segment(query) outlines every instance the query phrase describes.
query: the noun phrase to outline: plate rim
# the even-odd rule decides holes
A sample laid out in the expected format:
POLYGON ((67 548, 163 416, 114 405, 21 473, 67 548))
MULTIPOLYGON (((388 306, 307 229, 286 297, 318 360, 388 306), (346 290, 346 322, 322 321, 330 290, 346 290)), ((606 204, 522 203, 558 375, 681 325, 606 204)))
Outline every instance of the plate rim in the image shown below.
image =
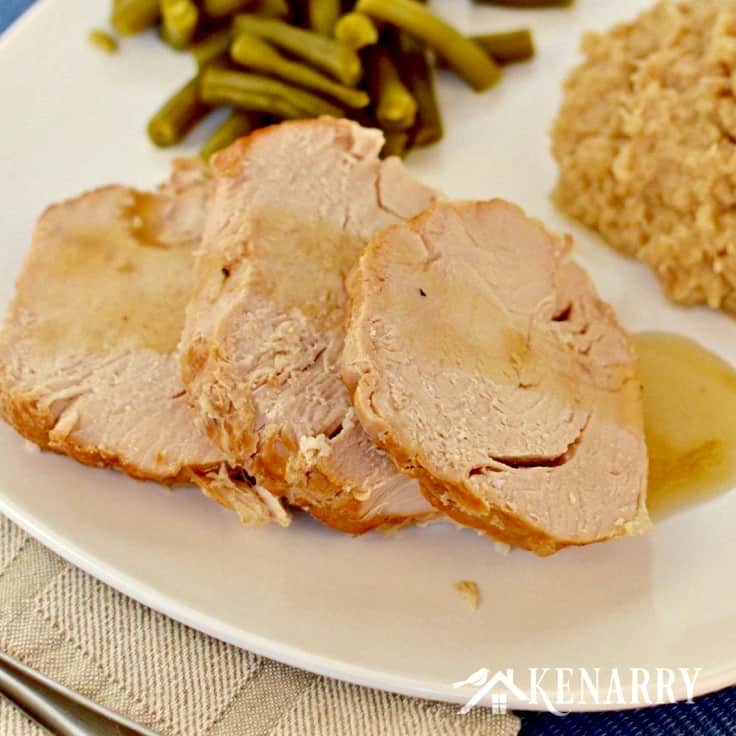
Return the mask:
MULTIPOLYGON (((410 697, 461 705, 475 692, 466 689, 451 690, 419 684, 412 678, 354 665, 346 661, 323 656, 255 634, 223 622, 178 600, 173 596, 140 582, 135 576, 83 549, 9 500, 0 489, 0 512, 37 541, 68 562, 137 602, 201 633, 255 654, 308 672, 361 686, 410 697)), ((731 666, 698 674, 692 698, 699 698, 736 684, 736 660, 731 666)), ((575 704, 566 709, 566 713, 618 712, 669 705, 673 703, 655 703, 643 705, 627 704, 599 704, 586 705, 575 704)), ((511 692, 506 700, 509 711, 545 712, 546 708, 540 703, 531 705, 515 698, 511 692)), ((686 701, 687 693, 683 691, 683 684, 673 688, 677 704, 686 701)))

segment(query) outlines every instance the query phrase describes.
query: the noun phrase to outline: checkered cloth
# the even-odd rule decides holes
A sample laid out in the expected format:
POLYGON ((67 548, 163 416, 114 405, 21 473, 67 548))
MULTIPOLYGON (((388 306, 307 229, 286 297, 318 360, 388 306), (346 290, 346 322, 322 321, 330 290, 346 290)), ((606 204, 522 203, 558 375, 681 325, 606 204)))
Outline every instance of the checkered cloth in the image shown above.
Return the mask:
MULTIPOLYGON (((476 708, 467 715, 459 715, 457 706, 412 699, 335 681, 276 663, 201 634, 133 601, 51 553, 4 517, 0 517, 0 650, 82 694, 166 736, 418 736, 517 736, 520 721, 513 715, 493 715, 488 709, 476 708)), ((6 701, 0 700, 0 733, 21 736, 44 733, 6 701)))

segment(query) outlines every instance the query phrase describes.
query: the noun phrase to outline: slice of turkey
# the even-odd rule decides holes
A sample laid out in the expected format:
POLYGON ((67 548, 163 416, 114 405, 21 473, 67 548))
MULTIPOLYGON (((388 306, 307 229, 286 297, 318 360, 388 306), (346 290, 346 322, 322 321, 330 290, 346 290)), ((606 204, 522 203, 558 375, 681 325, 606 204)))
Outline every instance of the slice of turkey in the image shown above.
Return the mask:
POLYGON ((117 468, 136 478, 170 484, 193 482, 221 502, 236 509, 249 524, 274 519, 288 524, 288 515, 269 493, 252 488, 241 472, 228 470, 222 454, 198 428, 180 379, 175 355, 192 286, 193 252, 200 239, 211 181, 206 170, 194 161, 178 161, 171 180, 151 194, 116 185, 98 189, 48 208, 40 219, 0 335, 0 414, 21 434, 43 448, 68 455, 85 464, 117 468))
POLYGON ((181 348, 182 376, 189 396, 200 413, 205 430, 233 464, 239 464, 264 485, 334 528, 354 533, 428 519, 436 513, 421 495, 416 481, 399 473, 391 460, 374 446, 360 427, 339 374, 344 335, 345 277, 372 236, 380 229, 417 214, 435 200, 435 194, 412 178, 398 159, 378 160, 383 135, 346 120, 326 118, 272 126, 234 144, 212 158, 215 186, 198 263, 196 293, 189 306, 181 348))
POLYGON ((568 545, 580 545, 649 530, 645 501, 648 461, 644 436, 641 391, 634 352, 612 309, 600 299, 585 272, 568 258, 569 246, 511 204, 496 200, 488 202, 442 203, 408 223, 385 230, 369 245, 347 283, 351 301, 343 369, 360 421, 373 440, 389 452, 401 468, 419 478, 425 495, 436 507, 463 524, 481 529, 496 539, 546 555, 568 545))

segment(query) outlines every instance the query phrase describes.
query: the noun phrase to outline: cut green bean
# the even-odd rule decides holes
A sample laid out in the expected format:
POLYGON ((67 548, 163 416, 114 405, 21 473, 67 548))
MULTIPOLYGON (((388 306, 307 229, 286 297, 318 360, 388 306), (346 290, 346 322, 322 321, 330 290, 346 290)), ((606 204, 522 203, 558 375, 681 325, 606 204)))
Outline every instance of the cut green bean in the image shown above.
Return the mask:
POLYGON ((246 135, 258 127, 260 120, 256 114, 240 110, 233 110, 219 127, 215 129, 202 146, 200 150, 200 155, 206 162, 217 151, 228 146, 239 138, 246 135))
POLYGON ((335 39, 356 50, 375 44, 378 40, 379 36, 378 30, 373 22, 369 17, 357 12, 350 12, 342 16, 336 24, 334 33, 335 39))
MULTIPOLYGON (((219 105, 232 109, 201 147, 200 154, 206 161, 213 153, 255 129, 279 120, 327 116, 348 117, 368 126, 380 127, 387 137, 380 156, 405 155, 412 147, 432 144, 443 138, 443 123, 434 85, 435 66, 450 68, 477 92, 487 89, 501 79, 501 66, 534 57, 534 40, 529 29, 465 36, 429 10, 427 0, 111 0, 111 26, 122 37, 156 27, 160 38, 173 48, 190 50, 199 74, 170 97, 147 123, 148 136, 156 146, 176 145, 200 119, 219 105), (359 85, 365 68, 366 81, 359 85)), ((525 8, 570 6, 575 0, 472 0, 478 4, 525 8)), ((117 38, 100 29, 90 30, 88 40, 109 54, 117 50, 117 38)))
POLYGON ((201 98, 207 103, 228 105, 246 110, 250 109, 273 114, 284 118, 305 117, 317 117, 321 115, 343 117, 343 110, 320 98, 303 90, 268 77, 212 67, 208 67, 203 73, 200 88, 201 98))
MULTIPOLYGON (((475 35, 470 37, 473 41, 483 48, 488 55, 496 62, 500 64, 507 64, 527 60, 533 57, 535 52, 533 38, 531 32, 525 28, 521 30, 489 34, 475 35)), ((438 67, 447 67, 445 60, 438 56, 436 61, 438 67)))
POLYGON ((480 91, 487 89, 500 79, 501 70, 479 46, 444 21, 433 14, 423 5, 415 0, 358 0, 355 9, 377 20, 393 25, 427 44, 446 60, 451 68, 475 90, 480 91))
POLYGON ((410 134, 406 131, 385 132, 385 141, 379 157, 384 159, 390 156, 396 156, 404 158, 410 149, 410 134))
POLYGON ((202 6, 205 14, 214 18, 222 18, 236 13, 254 4, 255 0, 202 0, 202 6))
POLYGON ((204 89, 203 95, 210 97, 215 104, 232 106, 245 111, 258 111, 280 120, 305 119, 313 116, 306 113, 288 101, 262 94, 234 89, 213 87, 204 89))
POLYGON ((571 5, 575 0, 472 0, 477 4, 495 5, 522 8, 566 7, 571 5))
POLYGON ((288 18, 290 14, 290 8, 287 0, 256 0, 255 5, 248 11, 262 17, 282 19, 288 18))
POLYGON ((471 36, 472 40, 484 49, 489 56, 499 63, 503 64, 527 60, 533 57, 535 52, 532 34, 527 28, 515 31, 471 36))
POLYGON ((274 76, 293 84, 323 93, 352 108, 361 108, 370 104, 370 98, 365 92, 342 85, 305 65, 285 58, 272 46, 259 37, 246 33, 240 33, 231 45, 230 54, 233 61, 252 70, 274 76))
POLYGON ((199 95, 199 78, 195 77, 174 94, 156 113, 150 120, 147 127, 148 134, 153 143, 160 147, 167 147, 178 143, 195 124, 209 112, 210 107, 201 101, 199 95))
POLYGON ((158 22, 160 15, 159 0, 116 0, 113 6, 110 20, 113 27, 118 33, 125 36, 134 34, 153 26, 158 22))
POLYGON ((411 141, 413 145, 424 146, 437 142, 443 137, 443 124, 435 90, 433 69, 429 63, 426 50, 412 38, 403 33, 399 37, 397 44, 400 55, 399 63, 403 77, 409 89, 417 104, 417 111, 416 122, 411 133, 411 141))
POLYGON ((88 34, 88 39, 90 43, 109 54, 115 53, 118 49, 118 44, 115 38, 106 31, 99 29, 91 29, 88 34))
POLYGON ((162 20, 162 36, 174 48, 181 49, 190 44, 198 25, 199 19, 199 10, 193 0, 160 0, 160 5, 162 20))
POLYGON ((345 45, 334 40, 325 38, 315 33, 291 26, 281 21, 242 13, 234 18, 234 29, 238 32, 247 32, 266 40, 327 73, 348 86, 354 86, 359 80, 362 74, 360 58, 354 50, 345 45))
POLYGON ((210 63, 215 60, 227 56, 232 37, 232 31, 228 28, 219 31, 215 31, 190 47, 189 50, 196 62, 199 69, 201 70, 210 63))
POLYGON ((374 105, 376 117, 380 126, 387 131, 407 130, 413 126, 416 118, 417 107, 416 102, 410 92, 402 81, 395 64, 387 48, 383 45, 377 45, 366 48, 365 55, 369 86, 374 105))
POLYGON ((341 5, 340 0, 307 0, 307 11, 309 26, 313 31, 321 35, 329 38, 333 36, 335 25, 340 15, 341 5))

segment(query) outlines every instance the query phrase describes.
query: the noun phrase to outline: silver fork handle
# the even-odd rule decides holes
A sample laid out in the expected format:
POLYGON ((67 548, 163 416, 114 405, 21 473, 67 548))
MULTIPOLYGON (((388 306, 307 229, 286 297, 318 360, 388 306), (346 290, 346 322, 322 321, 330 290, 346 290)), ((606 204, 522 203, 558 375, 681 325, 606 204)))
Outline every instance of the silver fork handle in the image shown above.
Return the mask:
POLYGON ((57 736, 158 736, 154 732, 74 692, 39 673, 6 654, 0 652, 0 693, 5 695, 40 724, 57 736))

